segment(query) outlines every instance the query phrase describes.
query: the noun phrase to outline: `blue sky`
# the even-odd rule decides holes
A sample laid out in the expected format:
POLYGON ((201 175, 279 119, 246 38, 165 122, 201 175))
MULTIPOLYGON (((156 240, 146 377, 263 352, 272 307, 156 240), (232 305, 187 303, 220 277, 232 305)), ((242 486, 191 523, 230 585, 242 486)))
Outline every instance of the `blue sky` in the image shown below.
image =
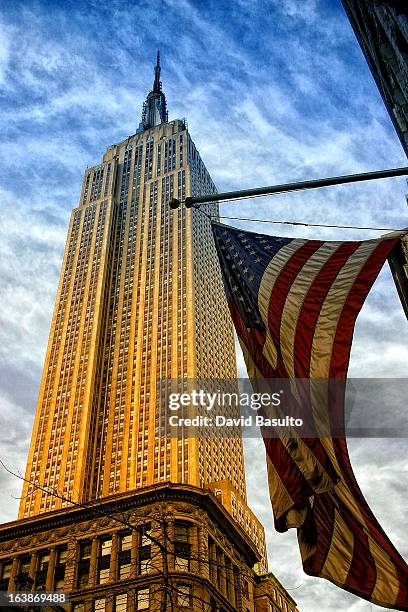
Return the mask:
MULTIPOLYGON (((0 279, 2 298, 0 341, 1 396, 0 453, 14 469, 24 467, 70 211, 78 202, 84 168, 99 162, 106 148, 133 133, 139 123, 142 103, 152 84, 157 47, 161 50, 163 87, 167 96, 170 119, 186 116, 193 139, 220 191, 406 165, 404 154, 339 0, 261 0, 201 1, 175 0, 127 2, 14 2, 5 1, 0 19, 0 186, 1 206, 0 279)), ((224 215, 338 224, 397 227, 406 226, 405 179, 389 180, 222 205, 224 215)), ((323 581, 303 575, 294 532, 277 535, 273 530, 260 441, 248 442, 246 459, 249 500, 264 522, 269 544, 271 568, 289 589, 303 611, 336 610, 369 611, 371 606, 323 581)), ((408 359, 408 330, 388 270, 385 266, 358 320, 349 372, 355 376, 405 376, 408 359)), ((405 440, 351 440, 351 458, 362 488, 380 521, 403 555, 408 556, 403 520, 408 484, 405 440)), ((378 233, 242 223, 242 227, 281 235, 336 239, 375 237, 378 233)), ((3 484, 1 520, 12 520, 16 515, 20 484, 0 474, 3 484)))

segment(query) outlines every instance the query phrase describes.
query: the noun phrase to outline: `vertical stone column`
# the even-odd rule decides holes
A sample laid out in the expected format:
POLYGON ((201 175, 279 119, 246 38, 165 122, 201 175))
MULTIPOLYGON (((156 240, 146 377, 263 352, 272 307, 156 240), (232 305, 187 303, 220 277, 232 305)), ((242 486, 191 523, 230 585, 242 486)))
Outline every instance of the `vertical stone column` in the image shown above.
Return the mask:
POLYGON ((14 591, 15 589, 15 583, 14 579, 18 572, 19 565, 19 561, 18 557, 14 557, 12 563, 11 573, 9 581, 9 591, 14 591))
POLYGON ((90 586, 94 586, 97 584, 98 574, 98 545, 99 543, 97 538, 92 538, 91 550, 90 567, 88 585, 90 586))
POLYGON ((217 561, 215 548, 215 544, 216 543, 212 542, 209 547, 209 577, 212 582, 217 586, 216 584, 217 566, 217 561))
POLYGON ((173 572, 175 568, 174 545, 174 536, 175 538, 174 521, 172 520, 167 523, 167 542, 163 542, 168 552, 167 555, 168 570, 173 572))
POLYGON ((53 548, 50 550, 49 557, 49 562, 47 571, 46 582, 46 591, 53 591, 54 585, 54 573, 56 557, 56 550, 57 549, 53 548))
MULTIPOLYGON (((138 546, 138 542, 139 534, 134 529, 132 532, 131 556, 131 570, 130 577, 133 578, 137 576, 138 570, 138 549, 137 551, 138 546)), ((130 595, 129 593, 128 598, 129 600, 130 595)), ((128 604, 129 607, 129 601, 128 604)))
POLYGON ((79 553, 77 545, 77 541, 75 539, 71 539, 68 544, 67 560, 65 568, 65 578, 64 591, 69 592, 74 590, 76 586, 76 573, 78 565, 78 561, 79 553))
POLYGON ((207 529, 202 526, 197 527, 198 548, 199 568, 199 572, 201 576, 208 579, 210 578, 209 563, 208 536, 207 529))
POLYGON ((232 569, 232 565, 228 565, 227 572, 228 590, 230 594, 229 600, 234 608, 236 607, 236 598, 235 581, 234 574, 232 569))
POLYGON ((29 572, 29 576, 34 582, 37 563, 38 554, 35 552, 36 553, 32 553, 30 563, 29 572))
MULTIPOLYGON (((155 570, 164 571, 163 562, 163 555, 161 550, 158 545, 151 541, 151 563, 155 570)), ((160 530, 155 526, 153 521, 152 523, 152 536, 159 540, 162 540, 163 536, 160 530)))
POLYGON ((221 591, 223 595, 227 598, 226 574, 225 561, 225 556, 222 551, 220 554, 217 560, 219 564, 221 580, 221 591))
POLYGON ((235 565, 233 569, 234 581, 235 602, 235 606, 237 610, 241 610, 242 608, 242 596, 241 587, 242 589, 239 570, 235 565))
POLYGON ((191 537, 190 537, 192 561, 190 561, 190 571, 196 574, 200 574, 201 564, 199 560, 199 530, 198 526, 194 524, 190 527, 191 537))
POLYGON ((119 537, 118 533, 112 533, 112 546, 110 564, 110 580, 114 582, 117 578, 118 570, 118 557, 119 537))

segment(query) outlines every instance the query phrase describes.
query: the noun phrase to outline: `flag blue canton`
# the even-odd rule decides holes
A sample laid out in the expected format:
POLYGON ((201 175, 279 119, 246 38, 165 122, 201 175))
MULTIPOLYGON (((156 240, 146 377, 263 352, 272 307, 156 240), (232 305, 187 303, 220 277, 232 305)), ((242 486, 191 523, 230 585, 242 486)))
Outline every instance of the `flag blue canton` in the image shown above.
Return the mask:
POLYGON ((258 293, 263 274, 273 256, 284 246, 293 240, 286 238, 253 234, 222 224, 213 223, 212 227, 215 243, 221 266, 223 279, 228 302, 234 302, 247 328, 265 329, 258 307, 258 293))

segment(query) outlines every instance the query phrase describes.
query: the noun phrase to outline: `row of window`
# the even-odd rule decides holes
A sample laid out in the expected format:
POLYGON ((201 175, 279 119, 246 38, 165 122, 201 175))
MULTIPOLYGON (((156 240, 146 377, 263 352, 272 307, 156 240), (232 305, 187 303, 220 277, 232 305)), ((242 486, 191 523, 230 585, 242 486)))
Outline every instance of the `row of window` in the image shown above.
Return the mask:
MULTIPOLYGON (((174 587, 176 598, 174 603, 179 607, 192 608, 193 598, 192 590, 190 585, 178 583, 174 587)), ((158 599, 151 593, 149 588, 144 588, 136 591, 135 598, 135 610, 148 610, 153 599, 158 599)), ((114 599, 115 607, 114 605, 115 612, 126 612, 131 595, 124 593, 115 595, 114 599)), ((95 599, 93 605, 94 612, 105 612, 108 601, 106 597, 95 599)), ((84 612, 85 608, 85 603, 74 604, 74 612, 84 612)))
MULTIPOLYGON (((91 562, 93 544, 91 540, 80 541, 76 583, 76 588, 85 588, 91 584, 103 584, 111 580, 125 579, 131 576, 133 568, 131 555, 133 539, 131 531, 118 534, 118 552, 116 566, 112 561, 112 536, 100 538, 95 542, 96 548, 96 576, 92 575, 91 562)), ((190 571, 191 548, 189 531, 191 524, 181 521, 174 521, 174 557, 175 569, 181 571, 190 571)), ((154 562, 152 558, 151 539, 151 524, 149 523, 137 528, 137 575, 143 575, 154 569, 154 562)), ((63 589, 68 551, 66 546, 56 548, 55 567, 53 581, 53 590, 63 589)), ((34 570, 34 589, 45 584, 50 560, 50 550, 37 552, 36 562, 34 570)), ((5 561, 1 563, 0 578, 0 590, 7 590, 12 570, 12 561, 5 561)), ((31 564, 31 555, 25 555, 20 557, 15 575, 28 575, 31 564)))

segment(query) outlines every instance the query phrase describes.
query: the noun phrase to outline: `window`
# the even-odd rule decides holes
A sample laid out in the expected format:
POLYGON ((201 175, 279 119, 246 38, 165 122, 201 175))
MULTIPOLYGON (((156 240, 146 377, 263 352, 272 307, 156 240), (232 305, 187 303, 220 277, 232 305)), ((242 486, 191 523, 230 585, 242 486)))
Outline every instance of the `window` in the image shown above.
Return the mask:
POLYGON ((151 531, 151 524, 147 524, 141 527, 141 539, 140 544, 141 546, 150 545, 151 543, 150 536, 149 538, 151 531))
POLYGON ((149 608, 149 589, 142 589, 137 591, 136 596, 136 610, 145 610, 149 608))
POLYGON ((94 611, 97 612, 105 611, 106 607, 106 602, 105 598, 101 598, 94 601, 94 611))
POLYGON ((78 565, 78 588, 85 588, 88 584, 89 574, 91 551, 91 541, 85 541, 80 543, 80 559, 78 565))
POLYGON ((12 567, 12 563, 7 560, 4 560, 0 565, 0 578, 1 576, 0 585, 0 590, 6 591, 8 589, 9 579, 11 575, 12 567))
POLYGON ((30 565, 30 557, 26 556, 20 558, 20 573, 28 573, 30 565))
POLYGON ((100 556, 110 555, 111 554, 112 546, 112 538, 109 538, 101 540, 100 545, 100 556))
POLYGON ((151 525, 147 524, 141 528, 140 541, 140 545, 138 550, 139 564, 139 573, 142 574, 146 573, 150 570, 151 550, 151 541, 149 537, 148 537, 151 531, 151 525))
POLYGON ((178 606, 183 607, 191 607, 191 589, 189 585, 183 585, 179 584, 177 590, 177 602, 178 606))
POLYGON ((144 574, 149 572, 151 567, 151 563, 150 554, 148 559, 140 559, 139 564, 139 572, 140 574, 144 574))
POLYGON ((131 572, 131 557, 132 535, 131 533, 123 533, 119 535, 119 552, 118 556, 119 576, 120 579, 124 579, 129 577, 131 572))
POLYGON ((11 574, 12 567, 12 563, 6 563, 8 562, 4 563, 2 568, 1 577, 3 579, 9 579, 11 574))
POLYGON ((80 550, 80 558, 81 560, 90 559, 91 555, 91 543, 90 541, 86 541, 81 543, 80 550))
POLYGON ((65 566, 67 559, 68 552, 66 547, 60 547, 62 548, 57 548, 56 553, 54 578, 54 582, 55 586, 54 587, 56 591, 63 590, 64 586, 65 578, 65 566))
POLYGON ((57 565, 61 565, 65 564, 67 560, 68 552, 67 547, 65 547, 57 549, 56 558, 56 563, 57 565))
POLYGON ((110 571, 109 567, 107 568, 103 568, 99 570, 99 583, 101 584, 105 583, 109 581, 109 575, 110 571))
POLYGON ((60 591, 64 589, 65 580, 64 576, 56 576, 55 579, 55 591, 60 591))
POLYGON ((105 583, 109 581, 110 567, 111 554, 112 546, 112 541, 111 537, 107 538, 100 539, 99 546, 98 571, 98 583, 101 584, 105 583))
POLYGON ((174 543, 175 565, 175 569, 181 571, 189 571, 190 565, 191 544, 189 542, 189 534, 190 524, 182 521, 175 521, 174 526, 174 543))
POLYGON ((48 567, 49 561, 49 555, 48 551, 46 552, 41 552, 39 553, 38 564, 38 570, 42 571, 46 571, 48 567))
POLYGON ((116 596, 115 599, 115 612, 126 612, 127 610, 127 594, 125 593, 126 594, 121 594, 116 596))
POLYGON ((120 534, 120 550, 122 551, 131 550, 132 540, 132 534, 130 533, 123 533, 125 534, 120 534))
POLYGON ((128 563, 120 563, 119 568, 119 577, 120 579, 124 579, 129 577, 131 572, 131 564, 130 562, 128 563))

